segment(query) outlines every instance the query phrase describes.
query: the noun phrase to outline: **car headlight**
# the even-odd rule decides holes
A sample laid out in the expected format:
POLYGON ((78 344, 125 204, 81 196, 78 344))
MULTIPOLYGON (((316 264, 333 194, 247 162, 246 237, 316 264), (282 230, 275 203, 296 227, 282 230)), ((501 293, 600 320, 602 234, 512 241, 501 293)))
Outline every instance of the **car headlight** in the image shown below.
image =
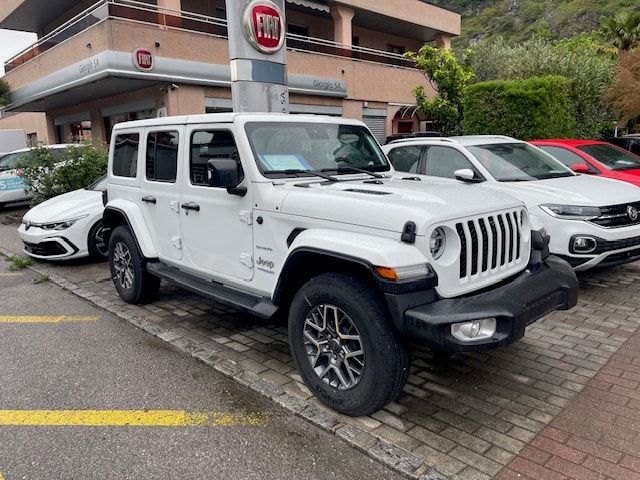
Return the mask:
POLYGON ((430 252, 432 256, 435 260, 439 259, 443 254, 445 250, 446 240, 446 235, 444 229, 440 227, 436 227, 432 232, 429 239, 429 246, 430 252))
POLYGON ((600 216, 601 212, 599 207, 570 205, 548 204, 544 204, 539 207, 548 214, 554 217, 571 220, 588 220, 596 218, 600 216))
POLYGON ((37 224, 31 223, 31 226, 38 226, 45 230, 53 230, 58 231, 65 230, 72 226, 79 220, 88 216, 89 215, 84 215, 77 217, 73 218, 49 223, 37 224))

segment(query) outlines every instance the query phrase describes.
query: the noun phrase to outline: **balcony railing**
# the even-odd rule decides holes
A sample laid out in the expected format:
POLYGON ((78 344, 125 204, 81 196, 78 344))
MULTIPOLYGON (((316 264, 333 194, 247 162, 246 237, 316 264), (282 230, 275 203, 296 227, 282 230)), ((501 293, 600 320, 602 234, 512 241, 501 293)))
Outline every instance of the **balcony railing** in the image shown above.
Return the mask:
MULTIPOLYGON (((107 19, 120 19, 167 29, 174 29, 205 34, 228 40, 227 23, 225 19, 207 16, 185 11, 178 11, 129 0, 101 0, 40 39, 34 44, 5 62, 5 73, 34 58, 51 48, 107 19)), ((286 44, 288 50, 350 58, 356 60, 405 67, 414 67, 413 63, 408 61, 398 54, 363 47, 340 44, 329 40, 287 33, 286 44)))

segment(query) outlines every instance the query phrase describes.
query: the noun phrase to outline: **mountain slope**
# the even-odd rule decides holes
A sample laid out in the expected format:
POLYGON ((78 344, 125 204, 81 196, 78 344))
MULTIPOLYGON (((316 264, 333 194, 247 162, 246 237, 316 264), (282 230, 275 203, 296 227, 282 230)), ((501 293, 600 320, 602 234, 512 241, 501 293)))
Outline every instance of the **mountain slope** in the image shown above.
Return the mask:
POLYGON ((575 33, 598 30, 601 16, 611 16, 616 13, 627 11, 640 11, 638 0, 430 0, 429 3, 454 11, 462 15, 462 29, 461 36, 454 39, 453 44, 454 48, 463 48, 468 47, 481 40, 501 35, 510 43, 520 42, 538 35, 554 40, 572 36, 575 33))

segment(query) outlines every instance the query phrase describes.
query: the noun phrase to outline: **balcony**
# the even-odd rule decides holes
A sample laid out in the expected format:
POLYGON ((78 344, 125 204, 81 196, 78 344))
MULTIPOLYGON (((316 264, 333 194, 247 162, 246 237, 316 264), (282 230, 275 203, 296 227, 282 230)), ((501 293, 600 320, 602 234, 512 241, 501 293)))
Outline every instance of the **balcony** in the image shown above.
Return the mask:
MULTIPOLYGON (((129 1, 102 0, 40 39, 31 47, 16 55, 5 63, 5 72, 9 72, 15 68, 37 57, 50 49, 106 20, 122 20, 166 30, 178 30, 186 32, 195 32, 218 38, 227 39, 227 23, 225 19, 204 16, 184 11, 171 11, 147 4, 129 1)), ((287 49, 302 52, 336 56, 390 65, 412 67, 411 63, 406 61, 401 55, 359 46, 348 46, 324 39, 287 34, 287 49)))
MULTIPOLYGON (((10 103, 5 111, 35 111, 48 112, 169 83, 229 89, 230 83, 229 56, 226 20, 184 11, 174 11, 148 4, 126 0, 101 0, 42 37, 34 45, 5 62, 5 79, 11 87, 10 103), (157 61, 153 72, 136 72, 131 63, 131 52, 140 47, 150 50, 157 61)), ((287 68, 291 94, 316 95, 388 103, 411 104, 415 100, 410 92, 414 86, 425 82, 423 75, 400 55, 364 46, 343 45, 327 39, 301 35, 287 34, 287 68), (317 85, 339 85, 334 89, 306 88, 309 83, 317 85)))

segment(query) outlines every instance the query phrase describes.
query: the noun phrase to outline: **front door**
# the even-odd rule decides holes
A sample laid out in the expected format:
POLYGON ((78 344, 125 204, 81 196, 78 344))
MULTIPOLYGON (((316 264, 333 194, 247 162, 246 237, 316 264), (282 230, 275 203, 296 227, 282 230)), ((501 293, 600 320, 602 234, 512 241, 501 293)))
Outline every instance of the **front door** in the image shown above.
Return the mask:
POLYGON ((207 163, 210 158, 228 158, 236 160, 241 170, 240 160, 232 131, 225 128, 213 128, 209 126, 191 126, 187 131, 189 146, 189 160, 184 164, 189 166, 180 173, 189 178, 183 178, 183 189, 181 197, 181 218, 185 260, 191 267, 221 281, 227 278, 250 280, 253 276, 253 240, 251 212, 252 208, 251 193, 241 196, 228 193, 226 188, 208 187, 207 163))

